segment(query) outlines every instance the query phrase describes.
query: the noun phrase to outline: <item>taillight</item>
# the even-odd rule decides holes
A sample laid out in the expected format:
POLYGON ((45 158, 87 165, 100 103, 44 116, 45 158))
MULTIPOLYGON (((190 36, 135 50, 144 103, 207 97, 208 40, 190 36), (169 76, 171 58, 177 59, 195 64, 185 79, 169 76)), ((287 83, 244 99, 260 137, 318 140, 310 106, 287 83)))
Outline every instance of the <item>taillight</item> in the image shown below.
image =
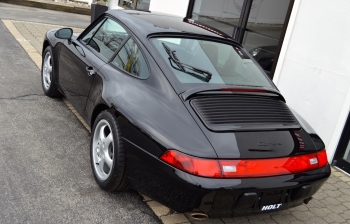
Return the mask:
POLYGON ((181 153, 177 151, 170 150, 166 152, 160 157, 160 159, 169 164, 179 169, 192 174, 199 176, 219 178, 221 177, 221 171, 217 160, 206 159, 202 159, 194 157, 189 156, 181 153))
POLYGON ((322 150, 317 153, 317 154, 319 165, 320 168, 326 166, 328 162, 326 150, 322 150))
POLYGON ((174 150, 169 150, 162 155, 160 159, 169 164, 181 170, 199 176, 215 178, 239 178, 262 177, 283 175, 299 173, 321 168, 327 165, 328 161, 325 149, 316 153, 307 154, 282 158, 262 159, 227 160, 205 159, 193 157, 174 150))

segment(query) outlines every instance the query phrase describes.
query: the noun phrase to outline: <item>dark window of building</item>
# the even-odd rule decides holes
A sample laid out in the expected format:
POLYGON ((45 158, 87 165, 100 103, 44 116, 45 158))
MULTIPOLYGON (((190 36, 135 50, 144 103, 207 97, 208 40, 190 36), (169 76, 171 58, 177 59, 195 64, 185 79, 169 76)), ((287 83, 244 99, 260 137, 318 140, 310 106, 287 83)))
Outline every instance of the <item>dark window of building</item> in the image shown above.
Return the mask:
POLYGON ((150 1, 152 0, 138 0, 136 5, 136 9, 139 10, 148 11, 150 6, 150 1))
POLYGON ((134 0, 119 0, 119 5, 127 9, 134 9, 134 1, 136 0, 132 1, 134 0))
POLYGON ((272 68, 273 63, 275 58, 278 45, 282 31, 290 0, 258 0, 252 2, 248 20, 246 27, 242 44, 255 58, 266 72, 269 74, 272 68))
POLYGON ((218 0, 214 1, 210 0, 196 0, 194 3, 192 15, 192 19, 197 20, 209 25, 209 26, 214 27, 226 33, 227 34, 232 36, 235 27, 238 27, 244 1, 245 0, 218 0))
POLYGON ((335 154, 333 160, 332 164, 349 173, 350 173, 350 115, 349 113, 347 121, 344 127, 343 132, 341 137, 335 154))
POLYGON ((343 159, 348 162, 350 163, 350 141, 349 143, 344 154, 343 159))
POLYGON ((151 0, 119 0, 119 6, 123 7, 127 9, 133 9, 145 11, 149 11, 150 3, 151 0))
POLYGON ((288 21, 294 0, 218 0, 214 1, 210 0, 190 0, 188 16, 195 20, 200 21, 210 26, 220 30, 233 37, 247 49, 259 63, 266 73, 273 77, 273 71, 276 65, 288 21))

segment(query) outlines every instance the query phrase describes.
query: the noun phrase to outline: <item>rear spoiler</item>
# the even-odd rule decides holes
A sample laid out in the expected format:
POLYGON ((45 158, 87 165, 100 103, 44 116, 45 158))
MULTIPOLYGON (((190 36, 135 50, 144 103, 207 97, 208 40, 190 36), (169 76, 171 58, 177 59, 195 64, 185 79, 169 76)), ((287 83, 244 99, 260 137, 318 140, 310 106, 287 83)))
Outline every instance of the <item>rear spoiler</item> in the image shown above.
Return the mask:
POLYGON ((278 90, 268 88, 264 87, 259 87, 237 86, 220 86, 214 85, 216 86, 203 86, 190 89, 180 94, 181 100, 185 101, 197 95, 204 95, 208 94, 212 95, 221 94, 219 95, 226 94, 243 94, 254 95, 269 96, 274 98, 278 98, 280 100, 284 102, 286 102, 284 98, 278 90))

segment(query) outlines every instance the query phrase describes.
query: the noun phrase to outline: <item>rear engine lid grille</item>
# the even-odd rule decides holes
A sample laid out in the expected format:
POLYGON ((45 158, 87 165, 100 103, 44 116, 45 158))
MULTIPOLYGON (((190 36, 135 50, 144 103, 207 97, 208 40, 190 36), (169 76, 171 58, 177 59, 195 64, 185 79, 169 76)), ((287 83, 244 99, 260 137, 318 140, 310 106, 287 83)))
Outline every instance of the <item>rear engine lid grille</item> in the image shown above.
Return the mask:
POLYGON ((202 121, 210 130, 217 131, 240 130, 270 130, 294 128, 300 128, 300 125, 290 110, 284 102, 273 98, 258 96, 235 95, 225 96, 223 95, 219 96, 215 96, 195 98, 191 100, 190 104, 202 121))

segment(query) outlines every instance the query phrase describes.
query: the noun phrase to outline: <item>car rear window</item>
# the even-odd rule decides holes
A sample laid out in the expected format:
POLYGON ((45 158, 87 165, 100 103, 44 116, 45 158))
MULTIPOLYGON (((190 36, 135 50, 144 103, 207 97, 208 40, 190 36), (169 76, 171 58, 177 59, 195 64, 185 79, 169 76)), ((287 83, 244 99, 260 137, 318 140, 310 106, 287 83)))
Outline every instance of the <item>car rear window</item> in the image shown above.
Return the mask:
POLYGON ((266 76, 257 66, 247 54, 238 47, 222 43, 197 39, 175 38, 152 38, 151 40, 163 58, 172 70, 178 80, 182 83, 201 83, 220 84, 267 87, 272 87, 272 84, 266 76))

